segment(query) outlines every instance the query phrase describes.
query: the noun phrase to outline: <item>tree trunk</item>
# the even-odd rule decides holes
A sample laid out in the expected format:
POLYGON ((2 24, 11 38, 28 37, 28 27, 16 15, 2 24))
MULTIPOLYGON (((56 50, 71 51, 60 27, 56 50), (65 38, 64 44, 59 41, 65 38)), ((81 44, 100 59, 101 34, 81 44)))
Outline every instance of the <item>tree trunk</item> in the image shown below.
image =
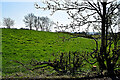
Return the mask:
POLYGON ((106 67, 104 61, 104 55, 106 55, 106 43, 105 32, 106 30, 105 29, 105 25, 106 19, 105 21, 106 9, 106 2, 103 2, 103 10, 102 23, 102 28, 101 33, 102 31, 101 38, 101 44, 100 51, 100 55, 98 55, 98 59, 99 57, 98 61, 100 66, 101 72, 106 69, 106 67))
POLYGON ((106 19, 105 21, 106 9, 106 2, 103 2, 103 11, 102 24, 102 33, 101 37, 102 35, 101 39, 102 43, 101 41, 101 52, 102 56, 104 54, 106 54, 106 44, 105 33, 106 29, 105 31, 105 25, 106 19))
POLYGON ((36 31, 38 31, 38 28, 36 26, 36 31))
POLYGON ((30 25, 30 30, 32 30, 32 25, 30 25))
POLYGON ((114 65, 111 63, 107 63, 107 68, 108 76, 113 80, 117 80, 116 77, 116 76, 114 72, 114 65))
POLYGON ((107 69, 108 75, 113 76, 114 74, 114 67, 111 63, 107 63, 107 69))

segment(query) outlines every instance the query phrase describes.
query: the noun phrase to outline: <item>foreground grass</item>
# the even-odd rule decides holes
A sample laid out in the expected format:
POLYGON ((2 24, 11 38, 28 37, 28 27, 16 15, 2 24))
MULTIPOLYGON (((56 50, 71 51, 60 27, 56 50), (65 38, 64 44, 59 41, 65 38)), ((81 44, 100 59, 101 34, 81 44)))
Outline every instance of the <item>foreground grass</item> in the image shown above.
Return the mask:
MULTIPOLYGON (((15 60, 17 60, 22 62, 28 66, 30 60, 35 59, 39 61, 43 61, 52 60, 55 58, 54 56, 62 52, 68 52, 77 51, 81 52, 86 51, 91 52, 95 47, 94 40, 85 38, 75 38, 68 40, 63 40, 63 37, 67 38, 71 37, 71 35, 62 33, 45 32, 30 30, 25 30, 7 29, 2 29, 2 67, 3 65, 2 69, 3 73, 2 72, 3 77, 8 76, 19 73, 24 74, 22 73, 30 74, 28 73, 32 74, 33 72, 29 73, 31 72, 28 71, 23 67, 19 64, 12 61, 15 60), (62 38, 60 38, 61 36, 62 38)), ((47 71, 44 73, 48 74, 54 72, 55 74, 55 72, 51 70, 48 73, 47 71)), ((43 73, 39 73, 43 70, 41 69, 36 71, 36 72, 40 72, 38 73, 41 74, 43 73)), ((89 68, 84 67, 84 69, 88 70, 89 68)), ((34 73, 35 75, 39 75, 37 74, 35 74, 35 72, 34 73)), ((88 67, 90 67, 89 65, 88 67)))

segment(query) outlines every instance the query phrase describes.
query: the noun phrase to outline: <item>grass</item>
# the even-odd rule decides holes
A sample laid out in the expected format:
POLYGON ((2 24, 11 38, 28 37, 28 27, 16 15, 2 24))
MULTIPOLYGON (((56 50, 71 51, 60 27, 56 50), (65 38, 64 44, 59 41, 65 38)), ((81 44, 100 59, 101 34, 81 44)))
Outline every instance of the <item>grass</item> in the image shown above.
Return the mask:
MULTIPOLYGON (((95 48, 95 44, 94 40, 80 37, 78 38, 73 38, 68 41, 68 40, 63 41, 63 39, 61 38, 60 37, 65 37, 67 38, 71 37, 71 35, 62 33, 44 32, 40 31, 28 30, 24 30, 18 29, 20 30, 12 29, 2 29, 2 71, 3 77, 5 76, 9 76, 18 73, 25 73, 27 74, 31 72, 27 71, 26 70, 26 69, 19 64, 14 62, 13 61, 13 60, 17 60, 22 62, 27 65, 28 65, 29 61, 33 59, 35 59, 39 61, 43 61, 52 60, 55 58, 53 55, 56 55, 62 52, 77 51, 81 52, 81 54, 83 50, 84 51, 90 52, 95 48), (59 34, 59 37, 58 36, 59 34)), ((84 69, 89 69, 85 67, 84 69)), ((41 68, 40 70, 42 70, 41 68)))

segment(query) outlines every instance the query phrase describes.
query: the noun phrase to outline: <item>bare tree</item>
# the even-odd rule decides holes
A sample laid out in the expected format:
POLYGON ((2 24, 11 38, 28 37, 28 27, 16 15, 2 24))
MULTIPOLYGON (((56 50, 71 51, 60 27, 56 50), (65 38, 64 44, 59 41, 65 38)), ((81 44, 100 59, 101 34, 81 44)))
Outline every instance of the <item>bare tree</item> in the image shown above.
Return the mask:
MULTIPOLYGON (((117 44, 119 40, 118 35, 115 33, 114 33, 112 28, 115 27, 116 27, 118 19, 118 8, 120 4, 118 4, 116 0, 109 1, 103 0, 97 0, 96 2, 92 0, 80 0, 82 1, 77 0, 73 1, 61 0, 51 0, 49 1, 45 0, 46 7, 42 7, 37 4, 35 4, 35 7, 38 9, 51 10, 52 14, 50 15, 52 15, 57 11, 62 10, 67 12, 70 17, 73 21, 70 23, 68 28, 72 28, 71 27, 74 29, 79 28, 81 26, 87 26, 87 27, 86 31, 87 29, 88 31, 89 27, 93 27, 93 29, 96 29, 100 31, 101 33, 101 46, 100 48, 96 47, 96 50, 91 53, 91 57, 96 58, 96 59, 99 64, 99 66, 102 73, 103 70, 107 70, 109 75, 112 76, 114 76, 114 70, 117 62, 120 56, 120 49, 117 44), (115 47, 114 47, 113 51, 111 47, 111 46, 113 43, 115 47), (112 37, 112 39, 107 39, 110 37, 112 37), (108 34, 109 33, 111 34, 108 34)), ((98 46, 98 44, 95 45, 98 46)))
POLYGON ((33 22, 35 15, 32 13, 29 14, 24 17, 26 19, 22 20, 25 22, 27 28, 28 26, 30 29, 31 31, 33 26, 33 22))
POLYGON ((9 27, 14 25, 14 20, 13 20, 10 18, 4 18, 3 21, 3 25, 7 26, 7 28, 11 28, 9 27))
POLYGON ((37 20, 38 24, 37 23, 38 28, 42 29, 42 24, 40 19, 42 18, 38 16, 37 18, 38 22, 37 20))
POLYGON ((41 31, 49 31, 51 26, 52 26, 53 22, 47 17, 40 17, 41 27, 41 31))
POLYGON ((33 23, 33 27, 35 27, 37 32, 38 28, 39 30, 38 22, 39 24, 38 19, 35 15, 34 17, 33 23))

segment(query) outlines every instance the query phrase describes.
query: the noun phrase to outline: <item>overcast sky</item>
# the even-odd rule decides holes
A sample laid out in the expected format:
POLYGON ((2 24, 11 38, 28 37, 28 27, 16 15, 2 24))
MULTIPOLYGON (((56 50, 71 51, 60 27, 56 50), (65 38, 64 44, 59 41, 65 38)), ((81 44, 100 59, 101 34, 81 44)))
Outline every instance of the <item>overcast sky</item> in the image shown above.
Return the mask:
POLYGON ((18 28, 25 27, 25 25, 23 21, 25 15, 30 14, 28 13, 33 13, 37 16, 48 16, 52 21, 56 22, 58 21, 60 23, 65 24, 69 24, 70 22, 71 21, 67 18, 69 17, 67 13, 63 11, 58 11, 54 13, 55 14, 51 16, 50 14, 52 13, 49 11, 45 11, 38 9, 35 8, 34 5, 35 2, 39 3, 40 7, 41 6, 45 5, 41 2, 44 0, 1 0, 0 5, 0 10, 1 8, 0 13, 0 23, 2 23, 3 18, 8 18, 8 17, 14 20, 15 20, 15 26, 14 24, 13 28, 18 28))

